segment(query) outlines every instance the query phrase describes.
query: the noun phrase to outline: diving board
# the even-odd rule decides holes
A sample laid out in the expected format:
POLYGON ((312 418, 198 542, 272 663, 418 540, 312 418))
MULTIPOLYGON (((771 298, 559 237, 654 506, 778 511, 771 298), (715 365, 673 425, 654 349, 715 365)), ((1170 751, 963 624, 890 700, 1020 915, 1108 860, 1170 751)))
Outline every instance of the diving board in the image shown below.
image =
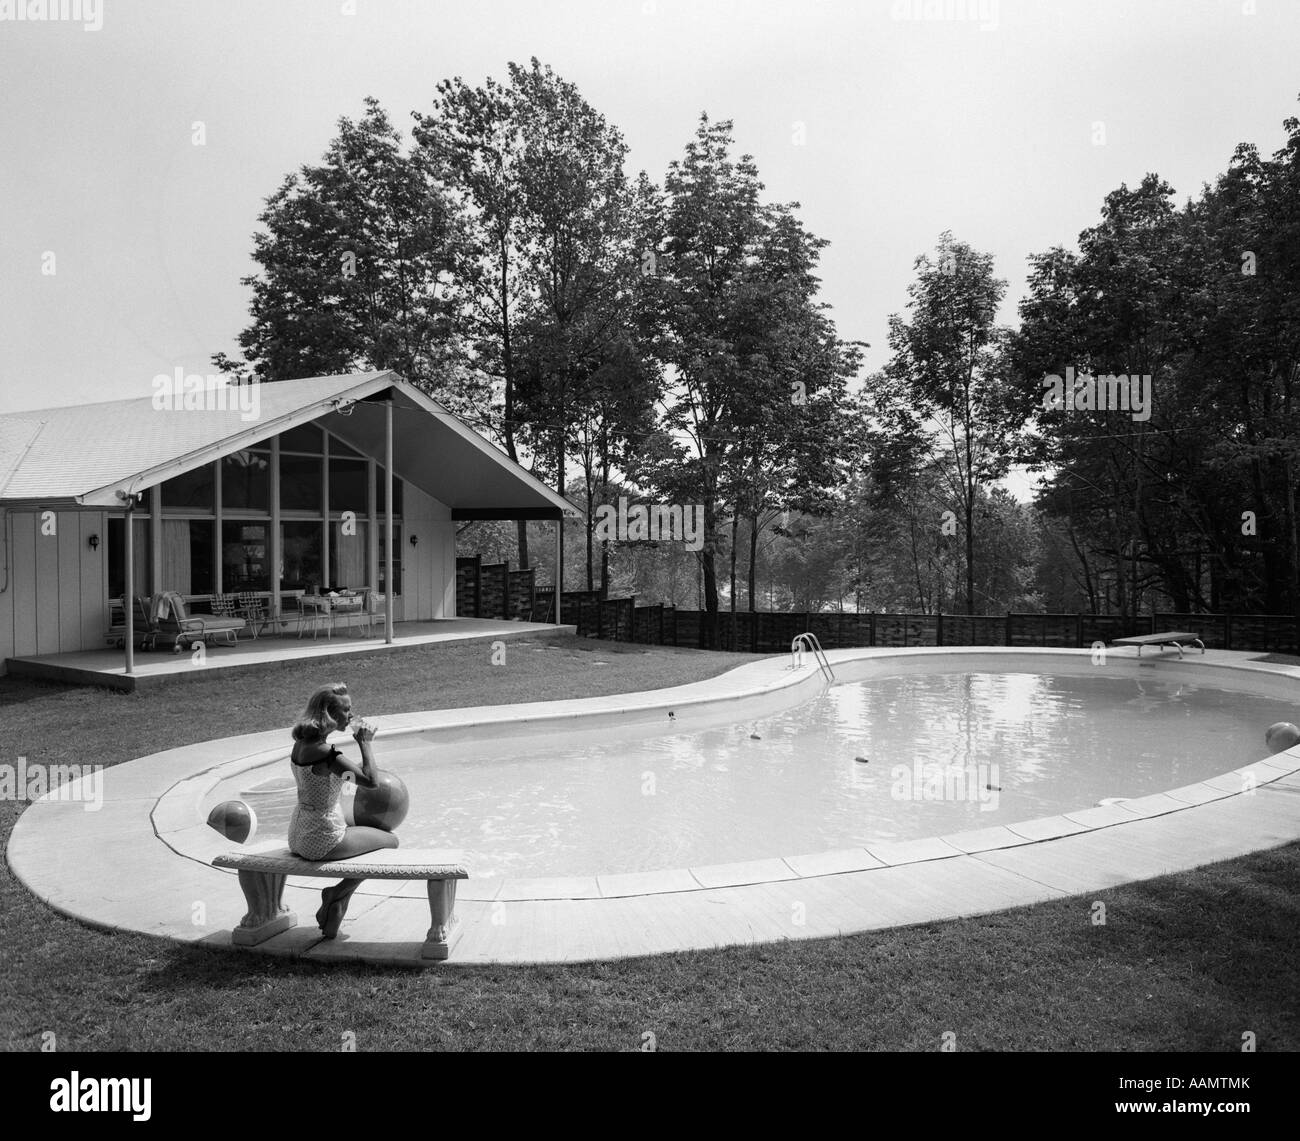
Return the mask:
POLYGON ((1190 632, 1164 632, 1141 636, 1135 636, 1110 640, 1115 645, 1137 645, 1140 659, 1142 647, 1154 644, 1163 648, 1171 645, 1179 650, 1179 658, 1183 658, 1183 643, 1199 646, 1203 655, 1205 647, 1198 634, 1190 632))

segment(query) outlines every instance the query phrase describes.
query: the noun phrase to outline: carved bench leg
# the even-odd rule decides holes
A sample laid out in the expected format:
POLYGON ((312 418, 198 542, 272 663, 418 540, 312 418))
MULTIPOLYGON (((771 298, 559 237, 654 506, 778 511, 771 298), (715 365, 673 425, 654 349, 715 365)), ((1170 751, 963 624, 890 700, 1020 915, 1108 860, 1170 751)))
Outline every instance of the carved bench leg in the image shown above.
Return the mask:
POLYGON ((432 923, 421 951, 422 959, 446 960, 449 956, 450 950, 460 935, 460 920, 454 914, 457 879, 431 879, 426 882, 432 923))
POLYGON ((281 901, 286 879, 286 875, 239 870, 238 879, 246 900, 248 911, 232 934, 232 943, 242 946, 251 946, 259 944, 279 933, 295 926, 298 918, 281 901))

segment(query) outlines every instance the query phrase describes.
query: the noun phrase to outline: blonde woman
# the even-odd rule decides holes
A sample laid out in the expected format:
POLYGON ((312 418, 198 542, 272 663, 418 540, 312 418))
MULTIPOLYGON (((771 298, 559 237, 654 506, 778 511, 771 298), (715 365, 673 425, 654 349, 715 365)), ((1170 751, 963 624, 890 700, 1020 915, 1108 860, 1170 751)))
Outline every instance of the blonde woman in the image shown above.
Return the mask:
MULTIPOLYGON (((376 731, 364 721, 354 721, 346 684, 338 683, 316 689, 292 732, 294 744, 290 760, 298 798, 289 826, 288 844, 293 854, 312 861, 343 859, 386 848, 398 847, 397 835, 378 827, 346 825, 339 801, 344 777, 350 773, 360 787, 377 788, 377 769, 371 745, 376 731), (363 757, 360 767, 326 742, 330 733, 350 729, 363 757)), ((315 916, 325 938, 336 937, 352 896, 364 879, 345 879, 322 892, 322 905, 315 916)))

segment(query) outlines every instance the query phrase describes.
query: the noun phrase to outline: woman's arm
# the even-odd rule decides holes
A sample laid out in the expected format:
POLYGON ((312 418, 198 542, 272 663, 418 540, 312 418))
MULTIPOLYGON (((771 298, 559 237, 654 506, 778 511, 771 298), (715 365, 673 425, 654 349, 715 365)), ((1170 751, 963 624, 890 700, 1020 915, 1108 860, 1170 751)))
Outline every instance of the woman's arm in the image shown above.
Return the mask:
POLYGON ((359 766, 337 750, 332 750, 329 760, 330 770, 340 775, 351 774, 359 787, 372 788, 378 787, 377 775, 378 771, 371 745, 375 732, 374 728, 363 721, 355 727, 353 733, 362 755, 362 764, 359 766))

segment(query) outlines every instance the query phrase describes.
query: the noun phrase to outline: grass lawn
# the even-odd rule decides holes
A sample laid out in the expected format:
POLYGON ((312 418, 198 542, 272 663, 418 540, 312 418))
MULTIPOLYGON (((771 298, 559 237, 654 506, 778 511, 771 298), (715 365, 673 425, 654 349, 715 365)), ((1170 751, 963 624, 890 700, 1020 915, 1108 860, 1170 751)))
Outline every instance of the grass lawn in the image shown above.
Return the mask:
MULTIPOLYGON (((85 928, 32 899, 6 869, 0 875, 0 1045, 9 1050, 35 1050, 51 1031, 60 1050, 337 1050, 349 1032, 360 1050, 507 1049, 641 1049, 650 1033, 660 1050, 795 1049, 937 1050, 949 1030, 962 1050, 1239 1050, 1244 1032, 1254 1032, 1261 1052, 1300 1048, 1300 844, 1196 871, 987 917, 856 936, 572 966, 409 969, 303 963, 195 948, 137 935, 113 935, 85 928), (1106 925, 1091 923, 1093 901, 1106 903, 1106 925)), ((323 667, 300 664, 129 695, 0 678, 1 762, 116 764, 185 742, 288 726, 314 684, 346 679, 360 714, 573 697, 659 688, 715 675, 753 657, 567 640, 509 645, 507 665, 492 667, 487 644, 443 645, 396 655, 361 656, 323 667)), ((0 802, 0 836, 5 844, 24 804, 0 802)))

